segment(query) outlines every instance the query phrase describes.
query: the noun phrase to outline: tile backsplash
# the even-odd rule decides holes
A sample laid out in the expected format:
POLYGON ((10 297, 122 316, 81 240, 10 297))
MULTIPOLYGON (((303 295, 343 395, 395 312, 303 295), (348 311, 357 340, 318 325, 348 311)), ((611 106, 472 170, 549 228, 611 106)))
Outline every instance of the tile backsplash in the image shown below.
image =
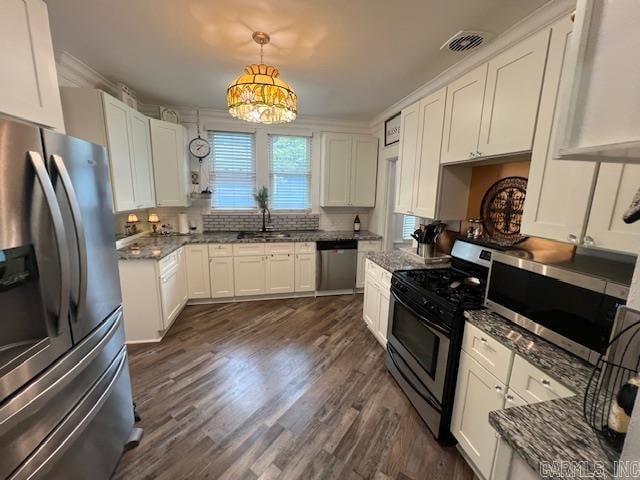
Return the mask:
MULTIPOLYGON (((204 231, 227 231, 250 230, 257 230, 261 228, 262 224, 262 214, 202 214, 204 231)), ((275 230, 318 230, 320 223, 320 214, 273 214, 271 217, 272 225, 275 230)))

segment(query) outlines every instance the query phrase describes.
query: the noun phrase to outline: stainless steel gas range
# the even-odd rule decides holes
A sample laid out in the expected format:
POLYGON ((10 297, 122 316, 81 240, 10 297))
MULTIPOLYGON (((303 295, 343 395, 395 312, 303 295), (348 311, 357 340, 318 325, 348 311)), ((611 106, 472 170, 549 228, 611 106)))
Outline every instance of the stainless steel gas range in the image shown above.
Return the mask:
POLYGON ((484 300, 486 282, 493 250, 457 239, 452 252, 451 268, 398 271, 392 276, 390 315, 386 360, 387 368, 403 390, 422 418, 438 440, 446 443, 455 441, 449 430, 464 323, 463 310, 482 308, 484 300))

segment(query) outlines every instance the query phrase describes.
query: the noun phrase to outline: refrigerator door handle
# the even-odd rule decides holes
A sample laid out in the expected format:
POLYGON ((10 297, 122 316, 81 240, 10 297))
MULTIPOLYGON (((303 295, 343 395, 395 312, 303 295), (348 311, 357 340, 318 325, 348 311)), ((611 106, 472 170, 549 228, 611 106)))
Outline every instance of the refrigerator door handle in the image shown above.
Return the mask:
POLYGON ((28 154, 37 179, 43 193, 52 221, 56 243, 60 269, 60 296, 58 312, 58 322, 52 326, 56 335, 60 333, 60 323, 68 318, 69 310, 70 274, 69 267, 70 263, 67 242, 64 227, 63 218, 57 200, 54 188, 48 174, 42 157, 39 152, 29 151, 28 154))
POLYGON ((72 319, 78 322, 80 313, 86 301, 87 285, 87 251, 85 234, 79 204, 75 190, 68 172, 64 164, 63 158, 55 154, 51 156, 51 163, 60 178, 70 209, 74 225, 79 262, 79 283, 77 295, 75 302, 75 314, 72 319))

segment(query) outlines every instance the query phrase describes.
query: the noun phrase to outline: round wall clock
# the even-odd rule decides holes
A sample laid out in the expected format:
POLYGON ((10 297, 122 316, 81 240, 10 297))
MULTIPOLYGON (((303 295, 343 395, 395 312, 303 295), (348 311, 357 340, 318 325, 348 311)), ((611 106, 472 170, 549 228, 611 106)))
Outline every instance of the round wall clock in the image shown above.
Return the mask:
POLYGON ((193 139, 189 144, 189 150, 192 155, 197 158, 202 159, 208 156, 210 152, 210 146, 208 141, 199 136, 193 139))
POLYGON ((481 215, 486 235, 495 241, 502 244, 513 245, 525 239, 520 233, 520 229, 528 179, 521 177, 506 177, 494 183, 484 195, 481 205, 481 215))

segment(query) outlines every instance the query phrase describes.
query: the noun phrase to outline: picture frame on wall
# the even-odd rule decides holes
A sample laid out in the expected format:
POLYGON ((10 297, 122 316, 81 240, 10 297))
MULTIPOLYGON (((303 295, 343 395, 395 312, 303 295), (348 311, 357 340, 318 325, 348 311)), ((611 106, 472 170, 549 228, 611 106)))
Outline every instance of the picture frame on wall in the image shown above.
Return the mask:
POLYGON ((400 138, 400 111, 386 120, 385 119, 384 130, 385 128, 384 137, 384 145, 385 147, 399 142, 400 138))

